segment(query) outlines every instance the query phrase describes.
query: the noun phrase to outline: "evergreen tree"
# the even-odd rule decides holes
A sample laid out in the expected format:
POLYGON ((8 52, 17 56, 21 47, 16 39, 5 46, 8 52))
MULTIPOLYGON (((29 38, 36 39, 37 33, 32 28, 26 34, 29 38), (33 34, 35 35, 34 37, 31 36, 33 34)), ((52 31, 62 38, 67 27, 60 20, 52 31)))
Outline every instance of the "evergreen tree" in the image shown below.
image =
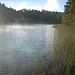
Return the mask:
POLYGON ((75 0, 68 0, 68 2, 66 2, 64 15, 63 16, 63 23, 69 25, 75 25, 75 0))

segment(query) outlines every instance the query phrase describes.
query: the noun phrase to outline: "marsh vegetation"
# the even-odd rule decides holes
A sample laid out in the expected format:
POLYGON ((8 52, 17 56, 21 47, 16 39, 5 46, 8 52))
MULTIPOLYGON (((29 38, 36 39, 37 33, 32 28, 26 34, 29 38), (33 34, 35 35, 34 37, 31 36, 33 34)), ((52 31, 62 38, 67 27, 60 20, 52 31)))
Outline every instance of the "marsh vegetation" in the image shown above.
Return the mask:
POLYGON ((62 26, 58 26, 57 31, 57 37, 54 42, 54 46, 53 59, 54 67, 51 72, 52 72, 51 75, 74 75, 75 73, 75 26, 68 26, 60 25, 62 26))

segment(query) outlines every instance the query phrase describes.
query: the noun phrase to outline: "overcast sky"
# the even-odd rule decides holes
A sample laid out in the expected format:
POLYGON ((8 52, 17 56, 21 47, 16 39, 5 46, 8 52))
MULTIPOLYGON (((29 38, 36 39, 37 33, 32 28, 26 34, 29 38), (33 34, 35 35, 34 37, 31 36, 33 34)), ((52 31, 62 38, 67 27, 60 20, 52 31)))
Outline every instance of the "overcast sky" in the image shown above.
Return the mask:
POLYGON ((15 9, 18 10, 25 9, 23 8, 27 9, 31 9, 40 10, 44 9, 50 11, 62 11, 63 13, 64 9, 64 5, 65 5, 67 0, 0 0, 1 3, 4 3, 7 7, 11 7, 10 6, 15 9))

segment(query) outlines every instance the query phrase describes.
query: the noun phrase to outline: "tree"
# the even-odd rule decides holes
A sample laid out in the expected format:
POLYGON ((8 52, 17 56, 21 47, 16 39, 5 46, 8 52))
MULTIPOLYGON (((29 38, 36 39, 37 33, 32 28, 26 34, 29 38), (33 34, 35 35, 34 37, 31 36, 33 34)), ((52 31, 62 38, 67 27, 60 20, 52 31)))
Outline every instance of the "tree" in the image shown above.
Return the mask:
POLYGON ((66 2, 64 15, 63 16, 63 20, 64 24, 71 25, 75 25, 75 0, 68 0, 68 2, 66 2))

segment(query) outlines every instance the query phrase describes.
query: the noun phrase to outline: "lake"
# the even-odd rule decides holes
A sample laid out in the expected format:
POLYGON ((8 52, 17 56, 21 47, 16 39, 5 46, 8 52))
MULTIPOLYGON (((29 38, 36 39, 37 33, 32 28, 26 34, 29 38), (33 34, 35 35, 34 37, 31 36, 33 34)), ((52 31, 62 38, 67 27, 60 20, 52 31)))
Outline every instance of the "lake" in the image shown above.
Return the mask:
POLYGON ((0 28, 0 75, 33 75, 38 74, 42 72, 44 72, 48 65, 50 61, 52 52, 53 44, 55 33, 55 28, 54 30, 53 25, 5 25, 7 26, 1 25, 0 28))

